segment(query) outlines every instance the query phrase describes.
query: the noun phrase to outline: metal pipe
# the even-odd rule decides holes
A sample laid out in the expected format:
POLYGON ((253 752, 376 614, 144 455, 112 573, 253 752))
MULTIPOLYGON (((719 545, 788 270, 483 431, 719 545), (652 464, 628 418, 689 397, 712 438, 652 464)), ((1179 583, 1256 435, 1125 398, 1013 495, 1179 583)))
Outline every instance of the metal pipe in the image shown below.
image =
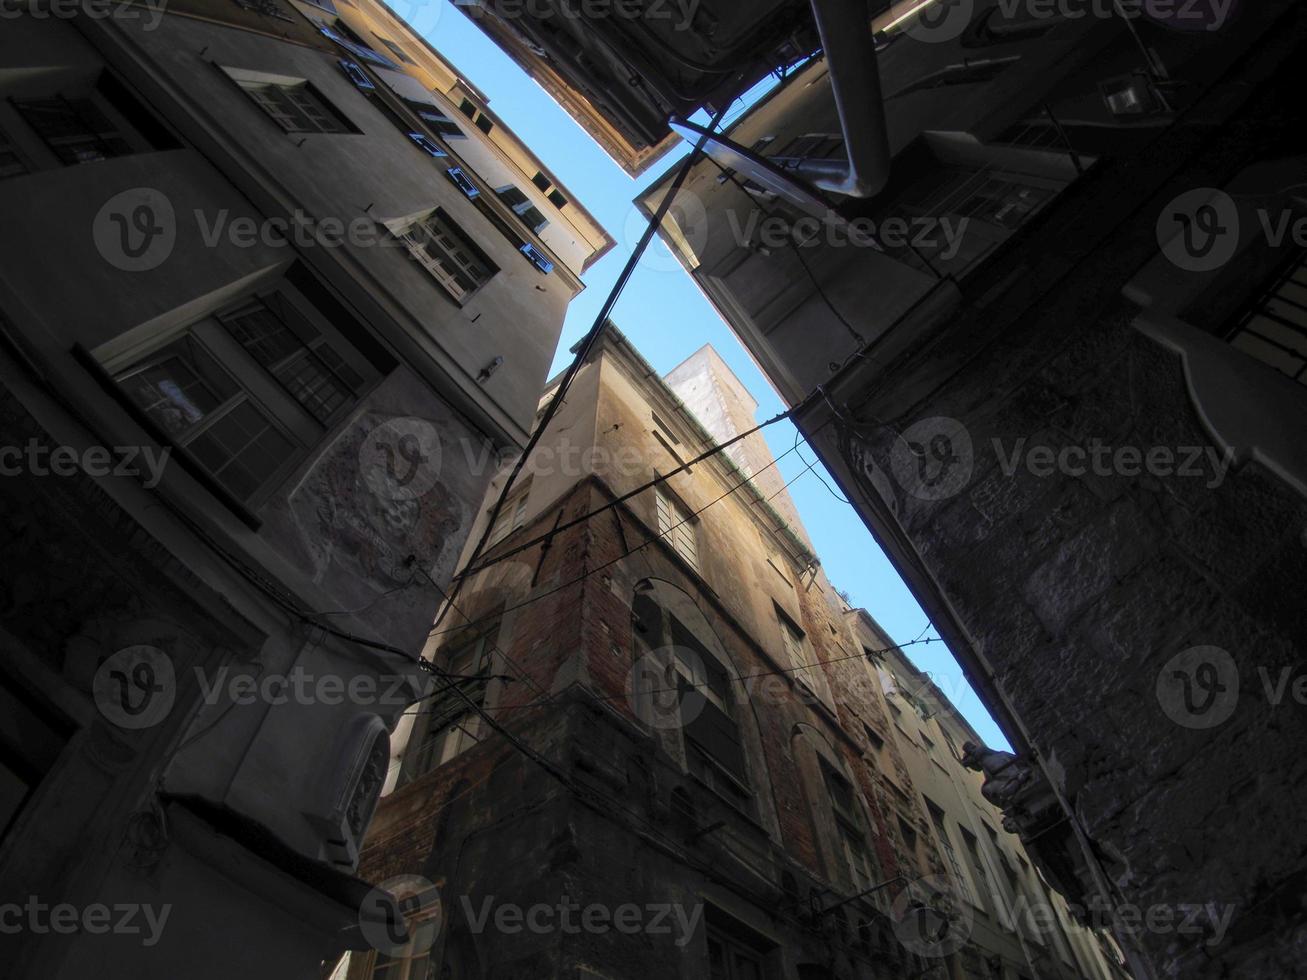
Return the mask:
POLYGON ((867 0, 811 0, 811 6, 827 63, 832 92, 839 117, 847 155, 845 160, 806 159, 794 162, 789 168, 821 190, 857 198, 870 198, 883 189, 889 178, 891 159, 877 54, 871 29, 871 18, 867 0))

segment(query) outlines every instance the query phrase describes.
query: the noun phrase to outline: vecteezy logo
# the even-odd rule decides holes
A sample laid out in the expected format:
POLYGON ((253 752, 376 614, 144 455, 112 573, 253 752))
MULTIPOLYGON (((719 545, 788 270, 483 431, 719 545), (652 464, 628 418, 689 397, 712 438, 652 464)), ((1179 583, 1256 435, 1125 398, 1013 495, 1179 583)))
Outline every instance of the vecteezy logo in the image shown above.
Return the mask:
POLYGON ((1235 254, 1240 240, 1240 217, 1234 200, 1225 192, 1210 188, 1202 188, 1180 195, 1164 209, 1157 222, 1157 237, 1163 252, 1174 265, 1188 272, 1209 272, 1223 267, 1235 254))
POLYGON ((933 874, 911 881, 895 898, 891 907, 893 930, 900 943, 913 953, 926 958, 946 957, 962 949, 969 940, 974 922, 974 914, 969 903, 959 900, 956 886, 946 874, 933 874))
POLYGON ((1163 711, 1171 720, 1184 727, 1194 729, 1209 729, 1220 725, 1230 718, 1238 702, 1240 682, 1237 665, 1228 651, 1216 646, 1195 646, 1181 652, 1169 660, 1159 673, 1156 684, 1156 694, 1163 711))
POLYGON ((177 694, 174 668, 167 654, 155 647, 146 645, 133 645, 118 651, 102 662, 93 679, 92 691, 95 702, 106 719, 121 729, 136 730, 152 727, 165 719, 173 705, 177 694))
MULTIPOLYGON (((446 0, 399 0, 391 6, 392 11, 404 22, 408 24, 420 36, 429 37, 439 23, 442 11, 446 5, 446 0)), ((463 0, 456 0, 457 5, 472 9, 475 15, 479 10, 474 3, 468 3, 463 0)))
POLYGON ((396 418, 379 425, 366 436, 359 449, 359 463, 365 482, 374 493, 386 499, 411 500, 422 497, 434 486, 440 474, 442 454, 439 434, 432 423, 416 418, 396 418))
POLYGON ((635 715, 651 727, 661 730, 680 729, 694 722, 701 714, 707 701, 706 691, 710 685, 700 654, 688 647, 666 646, 639 657, 628 673, 626 691, 628 703, 635 715))
POLYGON ((1131 2, 1127 1, 1123 6, 1128 10, 1137 5, 1141 7, 1145 16, 1156 23, 1174 30, 1188 32, 1215 32, 1223 29, 1233 16, 1236 0, 1160 0, 1135 0, 1131 2))
POLYGON ((401 875, 389 879, 372 889, 360 904, 359 915, 360 933, 371 947, 386 956, 408 959, 423 955, 434 946, 442 925, 443 908, 437 887, 425 878, 415 875, 401 875))
POLYGON ((927 43, 948 43, 961 36, 973 19, 975 4, 974 0, 928 0, 920 8, 920 12, 915 14, 915 22, 906 30, 906 34, 915 40, 927 43))
POLYGON ((129 272, 145 272, 155 269, 170 257, 176 244, 177 227, 174 209, 166 195, 155 189, 142 187, 121 192, 105 203, 95 217, 92 230, 93 240, 100 255, 115 268, 129 272))
POLYGON ((945 417, 934 417, 919 421, 897 436, 891 454, 891 468, 900 485, 910 494, 924 500, 938 500, 954 496, 968 484, 974 468, 974 451, 969 431, 957 420, 945 417))

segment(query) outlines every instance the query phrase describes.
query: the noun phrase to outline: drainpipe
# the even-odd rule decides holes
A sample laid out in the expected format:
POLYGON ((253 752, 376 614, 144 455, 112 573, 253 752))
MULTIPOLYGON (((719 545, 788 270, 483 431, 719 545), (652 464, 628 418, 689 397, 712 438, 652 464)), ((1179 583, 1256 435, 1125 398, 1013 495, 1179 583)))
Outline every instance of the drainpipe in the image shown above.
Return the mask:
POLYGON ((870 198, 884 188, 889 176, 891 159, 877 54, 871 28, 871 18, 867 0, 811 0, 811 6, 825 56, 831 85, 847 153, 847 160, 803 159, 786 166, 821 190, 857 198, 870 198))

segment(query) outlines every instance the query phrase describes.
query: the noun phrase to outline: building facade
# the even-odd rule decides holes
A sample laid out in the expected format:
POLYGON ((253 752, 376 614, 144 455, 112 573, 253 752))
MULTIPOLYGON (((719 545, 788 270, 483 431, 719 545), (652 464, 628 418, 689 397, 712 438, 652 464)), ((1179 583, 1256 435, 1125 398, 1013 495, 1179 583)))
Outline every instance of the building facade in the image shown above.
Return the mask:
POLYGON ((579 276, 613 242, 528 149, 494 119, 476 89, 380 3, 216 2, 7 7, 0 36, 0 465, 5 561, 0 679, 0 961, 9 977, 313 977, 367 926, 394 926, 395 908, 366 906, 368 887, 354 875, 362 835, 391 763, 390 729, 431 680, 415 663, 498 460, 522 449, 579 276))
MULTIPOLYGON (((1303 716, 1281 695, 1298 675, 1306 628, 1297 603, 1307 516, 1303 213, 1300 78, 1307 27, 1295 4, 1087 9, 979 3, 942 5, 910 17, 904 4, 873 19, 887 154, 882 186, 860 196, 826 193, 827 213, 802 210, 822 195, 809 177, 847 167, 876 115, 839 116, 837 87, 849 65, 816 56, 731 125, 732 155, 710 147, 664 227, 664 238, 792 407, 803 430, 967 670, 1021 757, 990 789, 1073 906, 1110 903, 1120 938, 1140 976, 1296 976, 1303 933, 1301 832, 1303 716)), ((640 200, 651 213, 668 181, 663 177, 640 200)))
MULTIPOLYGON (((906 651, 895 647, 865 610, 849 610, 853 629, 866 649, 887 651, 877 657, 876 671, 894 739, 925 821, 926 834, 904 816, 903 835, 912 827, 918 839, 933 836, 933 848, 971 906, 971 946, 957 952, 959 976, 1052 976, 1117 977, 1130 975, 1123 955, 1109 934, 1110 920, 1103 909, 1072 909, 1040 873, 1016 835, 1007 829, 1002 811, 983 795, 984 777, 966 766, 966 747, 983 743, 936 683, 913 664, 906 651)), ((975 697, 963 686, 961 697, 975 697)), ((926 849, 914 841, 913 849, 926 849)))
MULTIPOLYGON (((372 823, 360 867, 365 877, 400 896, 427 895, 410 920, 411 942, 347 955, 334 978, 686 977, 691 978, 1101 978, 1118 977, 1085 930, 1059 919, 1076 944, 1066 957, 1026 955, 1013 919, 982 921, 979 896, 936 842, 927 803, 936 795, 954 824, 975 809, 995 827, 994 862, 1020 860, 1021 850, 991 805, 975 802, 979 778, 957 766, 925 795, 879 679, 887 642, 870 617, 843 601, 821 571, 760 433, 700 460, 705 451, 749 430, 756 405, 710 347, 662 379, 611 324, 585 362, 516 482, 456 605, 427 649, 438 669, 465 680, 409 713, 402 764, 372 823)), ((503 489, 502 476, 487 498, 483 522, 503 489)), ((915 674, 905 661, 894 661, 900 677, 915 674)))

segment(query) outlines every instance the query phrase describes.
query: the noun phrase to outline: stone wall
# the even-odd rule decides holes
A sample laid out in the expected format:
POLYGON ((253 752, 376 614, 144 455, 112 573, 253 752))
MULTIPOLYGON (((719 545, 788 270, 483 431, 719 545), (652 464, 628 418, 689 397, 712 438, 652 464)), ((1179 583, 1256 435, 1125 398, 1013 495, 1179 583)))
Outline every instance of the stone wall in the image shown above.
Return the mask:
MULTIPOLYGON (((1300 593, 1307 570, 1307 498, 1272 460, 1247 445, 1228 444, 1212 426, 1182 355, 1135 328, 1141 313, 1121 295, 1130 278, 1158 253, 1157 220, 1171 199, 1196 186, 1223 186, 1252 161, 1301 151, 1301 107, 1286 95, 1300 85, 1301 52, 1274 66, 1304 35, 1300 18, 1257 60, 1227 79, 1223 94, 1174 131, 1091 174, 996 268, 973 283, 962 312, 927 342, 892 364, 856 408, 865 423, 828 438, 877 508, 890 510, 999 689, 1046 771, 1067 798, 1126 914, 1195 914, 1189 929, 1149 923, 1133 933, 1160 975, 1180 977, 1278 977, 1299 975, 1304 923, 1301 894, 1307 867, 1299 829, 1307 775, 1301 750, 1307 713, 1291 696, 1307 637, 1300 593)), ((1304 432, 1305 414, 1256 420, 1282 437, 1304 432)), ((1269 368, 1255 368, 1266 394, 1292 384, 1269 368)), ((1225 288, 1248 292, 1256 283, 1229 282, 1225 288)))

